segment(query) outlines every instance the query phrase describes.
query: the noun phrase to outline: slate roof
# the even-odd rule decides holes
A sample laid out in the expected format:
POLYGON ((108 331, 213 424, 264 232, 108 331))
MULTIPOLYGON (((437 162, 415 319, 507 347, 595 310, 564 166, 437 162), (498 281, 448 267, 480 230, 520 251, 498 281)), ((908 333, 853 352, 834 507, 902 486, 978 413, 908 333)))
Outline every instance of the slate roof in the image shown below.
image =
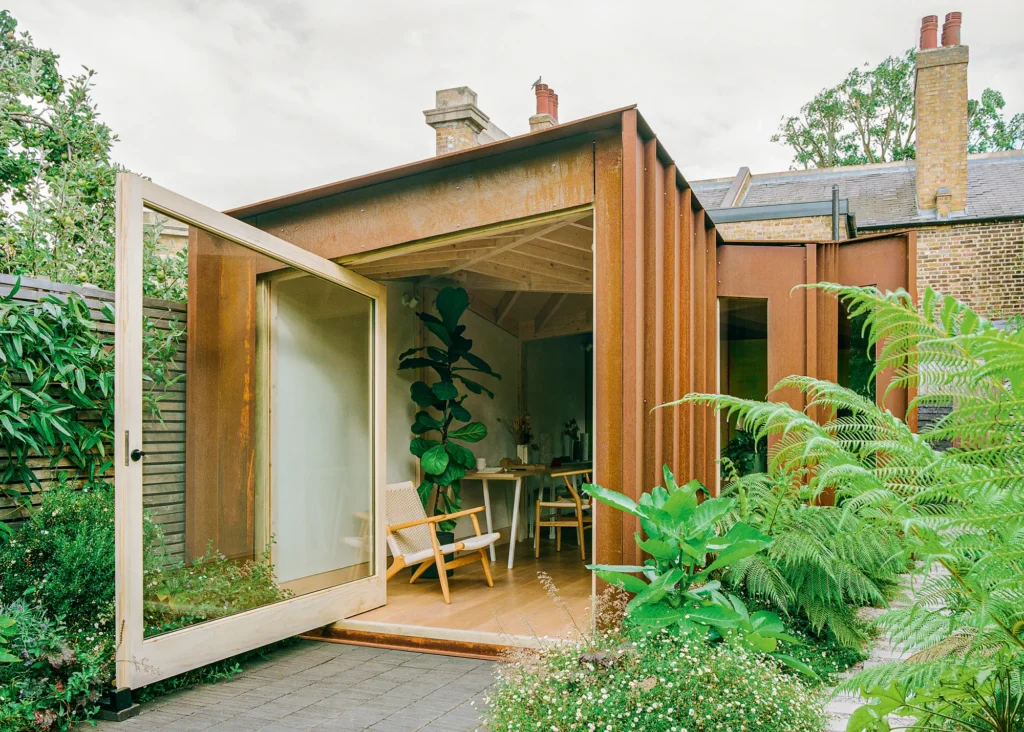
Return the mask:
MULTIPOLYGON (((924 224, 936 221, 935 210, 918 211, 915 197, 915 160, 903 162, 753 175, 739 206, 743 207, 812 202, 831 200, 832 184, 839 184, 840 199, 849 199, 849 210, 855 215, 858 229, 924 224)), ((1011 217, 1024 218, 1024 151, 1011 151, 968 156, 968 204, 965 213, 952 215, 948 221, 1011 217)), ((692 189, 706 209, 720 208, 733 178, 691 182, 692 189)))

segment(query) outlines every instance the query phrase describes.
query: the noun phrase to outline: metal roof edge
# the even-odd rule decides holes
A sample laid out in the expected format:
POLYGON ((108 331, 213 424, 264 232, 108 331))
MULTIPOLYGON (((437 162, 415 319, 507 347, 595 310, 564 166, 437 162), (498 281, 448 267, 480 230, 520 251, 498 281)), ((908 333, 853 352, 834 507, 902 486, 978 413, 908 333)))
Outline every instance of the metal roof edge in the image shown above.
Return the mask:
MULTIPOLYGON (((718 224, 763 220, 769 220, 815 216, 831 216, 832 210, 832 202, 828 200, 811 202, 761 205, 757 206, 734 207, 706 209, 707 214, 718 224)), ((848 199, 840 199, 840 214, 849 214, 849 208, 848 199)))
POLYGON ((346 192, 473 161, 482 158, 514 151, 621 124, 621 117, 624 112, 637 108, 634 104, 544 129, 476 146, 462 150, 343 180, 310 188, 226 210, 226 214, 239 218, 248 217, 346 192))
POLYGON ((912 221, 901 221, 886 223, 858 224, 858 230, 899 229, 919 228, 931 226, 949 226, 953 225, 1024 220, 1024 212, 1017 214, 1010 214, 983 216, 970 216, 940 219, 934 218, 912 221))

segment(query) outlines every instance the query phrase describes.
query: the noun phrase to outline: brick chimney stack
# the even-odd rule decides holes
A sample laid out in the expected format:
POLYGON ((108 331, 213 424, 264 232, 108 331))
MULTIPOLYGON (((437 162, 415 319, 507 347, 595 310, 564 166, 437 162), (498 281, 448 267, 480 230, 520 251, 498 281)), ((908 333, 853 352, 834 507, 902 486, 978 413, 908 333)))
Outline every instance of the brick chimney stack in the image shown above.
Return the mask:
POLYGON ((508 135, 490 121, 489 117, 477 106, 478 96, 471 88, 463 86, 436 91, 434 109, 424 111, 427 125, 435 129, 436 141, 436 155, 446 154, 508 137, 508 135))
POLYGON ((529 122, 531 132, 555 126, 558 124, 558 96, 547 84, 537 83, 534 88, 536 97, 536 114, 530 117, 529 122))
POLYGON ((952 12, 946 15, 942 31, 942 47, 937 46, 937 16, 927 16, 922 19, 920 42, 916 63, 915 98, 916 120, 916 185, 917 205, 920 210, 935 210, 938 218, 947 218, 951 213, 965 211, 967 200, 967 147, 968 131, 967 108, 967 85, 968 47, 960 44, 961 12, 952 12))

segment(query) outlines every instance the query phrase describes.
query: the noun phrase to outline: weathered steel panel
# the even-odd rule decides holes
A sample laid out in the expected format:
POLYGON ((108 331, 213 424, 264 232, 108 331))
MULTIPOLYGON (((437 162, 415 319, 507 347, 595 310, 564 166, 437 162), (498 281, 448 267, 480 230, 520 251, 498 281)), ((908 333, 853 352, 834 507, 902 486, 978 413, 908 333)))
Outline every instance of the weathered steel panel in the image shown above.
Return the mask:
POLYGON ((385 183, 357 189, 258 215, 249 223, 326 258, 335 259, 429 238, 516 220, 592 203, 594 186, 593 133, 522 150, 418 174, 385 183))

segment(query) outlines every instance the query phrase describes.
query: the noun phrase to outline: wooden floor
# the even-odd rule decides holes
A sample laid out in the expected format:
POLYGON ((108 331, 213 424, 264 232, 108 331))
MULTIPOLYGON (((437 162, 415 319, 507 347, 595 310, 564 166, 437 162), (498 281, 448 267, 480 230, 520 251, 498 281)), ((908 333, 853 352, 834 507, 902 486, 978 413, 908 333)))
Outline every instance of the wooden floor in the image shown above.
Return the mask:
POLYGON ((495 587, 487 587, 479 562, 457 569, 449 581, 452 604, 444 604, 438 580, 419 580, 410 586, 408 572, 398 573, 388 584, 386 606, 353 617, 337 625, 350 629, 385 632, 421 634, 425 636, 519 645, 534 639, 567 637, 575 632, 573 622, 555 600, 551 598, 538 576, 539 571, 548 573, 558 589, 558 593, 578 626, 583 629, 590 623, 592 575, 585 567, 576 544, 563 543, 562 552, 555 552, 554 540, 541 541, 541 557, 534 558, 532 541, 518 543, 514 570, 506 569, 507 545, 497 547, 498 561, 491 564, 495 587), (507 637, 504 643, 497 636, 507 637))

